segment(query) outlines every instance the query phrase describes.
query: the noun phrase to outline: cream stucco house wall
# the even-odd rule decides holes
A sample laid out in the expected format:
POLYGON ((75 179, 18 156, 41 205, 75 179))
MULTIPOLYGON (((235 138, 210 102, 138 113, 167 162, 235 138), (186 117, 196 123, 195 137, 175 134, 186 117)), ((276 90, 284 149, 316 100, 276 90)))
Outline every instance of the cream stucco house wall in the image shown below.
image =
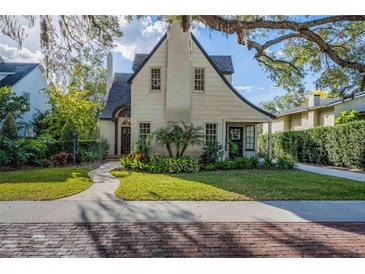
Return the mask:
MULTIPOLYGON (((362 92, 355 95, 354 98, 330 98, 321 100, 318 94, 311 94, 308 99, 308 105, 304 106, 300 106, 294 109, 281 112, 277 115, 278 119, 272 122, 272 132, 285 132, 293 130, 299 130, 312 128, 318 126, 334 126, 336 117, 340 116, 342 111, 347 111, 353 109, 357 110, 361 117, 365 118, 365 92, 362 92)), ((264 123, 263 130, 264 134, 268 132, 268 125, 264 123)))
MULTIPOLYGON (((203 128, 207 141, 216 140, 224 146, 226 157, 229 153, 227 144, 229 139, 239 144, 242 155, 251 155, 256 153, 257 126, 262 123, 271 123, 275 116, 250 103, 235 90, 231 84, 233 71, 232 60, 230 56, 209 56, 194 36, 188 31, 184 32, 178 23, 175 23, 149 54, 136 54, 133 66, 134 74, 116 73, 110 89, 106 106, 100 118, 100 127, 101 135, 108 139, 110 146, 109 155, 118 155, 129 152, 137 140, 159 128, 175 122, 184 121, 203 128)), ((189 147, 187 154, 196 154, 201 152, 201 147, 189 147)), ((165 152, 165 148, 153 143, 152 149, 157 152, 165 152)))

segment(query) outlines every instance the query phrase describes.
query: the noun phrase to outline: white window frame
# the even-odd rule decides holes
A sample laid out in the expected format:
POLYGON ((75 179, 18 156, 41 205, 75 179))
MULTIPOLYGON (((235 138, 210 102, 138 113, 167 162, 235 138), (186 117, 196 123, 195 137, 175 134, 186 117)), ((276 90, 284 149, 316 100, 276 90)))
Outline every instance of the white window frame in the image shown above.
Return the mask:
POLYGON ((209 123, 205 123, 204 131, 205 133, 205 141, 207 144, 214 141, 218 142, 218 124, 213 122, 209 123), (212 126, 213 124, 215 127, 215 134, 211 134, 213 133, 211 131, 214 129, 208 129, 208 126, 212 126), (208 130, 210 130, 209 134, 208 131, 208 130))
POLYGON ((255 138, 256 130, 255 125, 246 125, 245 128, 245 150, 248 151, 255 151, 255 138), (248 136, 248 128, 249 128, 251 127, 253 128, 252 132, 253 134, 252 136, 248 136), (250 148, 248 148, 248 144, 250 144, 250 148), (250 142, 247 141, 251 140, 250 141, 250 142), (251 147, 252 144, 252 149, 251 147))
POLYGON ((142 140, 146 138, 151 132, 151 122, 145 121, 143 122, 139 122, 138 125, 138 140, 142 140), (147 131, 147 127, 143 127, 142 125, 147 125, 148 123, 148 133, 147 131), (146 130, 146 132, 143 132, 143 130, 146 130))
POLYGON ((152 67, 150 71, 150 91, 153 92, 160 92, 161 90, 161 68, 159 67, 152 67), (154 79, 155 73, 154 75, 154 70, 158 70, 158 77, 160 78, 155 77, 154 79), (156 81, 156 83, 153 82, 156 81))
POLYGON ((194 84, 193 82, 194 88, 194 92, 199 93, 205 93, 205 78, 206 80, 205 73, 205 68, 197 67, 195 68, 194 69, 194 73, 193 78, 194 84), (197 78, 197 71, 202 71, 200 78, 197 78), (198 89, 196 88, 199 87, 198 89))

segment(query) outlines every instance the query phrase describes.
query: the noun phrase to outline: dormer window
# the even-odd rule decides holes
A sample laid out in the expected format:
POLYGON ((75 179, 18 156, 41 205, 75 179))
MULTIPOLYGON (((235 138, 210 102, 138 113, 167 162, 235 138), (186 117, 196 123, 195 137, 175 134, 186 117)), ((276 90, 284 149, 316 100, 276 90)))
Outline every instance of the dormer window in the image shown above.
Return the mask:
POLYGON ((195 68, 194 73, 194 90, 198 92, 204 92, 205 88, 205 72, 204 68, 195 68))
POLYGON ((151 91, 160 91, 161 89, 161 69, 159 68, 152 68, 151 71, 151 91))

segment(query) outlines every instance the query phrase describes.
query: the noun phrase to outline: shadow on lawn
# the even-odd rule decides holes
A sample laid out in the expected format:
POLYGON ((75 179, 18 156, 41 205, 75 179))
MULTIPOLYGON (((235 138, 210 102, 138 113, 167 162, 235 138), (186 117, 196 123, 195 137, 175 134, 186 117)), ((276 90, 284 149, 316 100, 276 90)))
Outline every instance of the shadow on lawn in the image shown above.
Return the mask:
MULTIPOLYGON (((161 189, 162 185, 154 186, 153 177, 149 178, 151 182, 146 193, 151 195, 151 200, 155 199, 168 200, 194 200, 189 193, 184 193, 183 197, 171 197, 165 188, 174 188, 180 183, 185 184, 187 191, 191 193, 194 187, 193 184, 202 184, 219 189, 238 195, 230 199, 237 200, 257 200, 261 201, 270 200, 342 200, 365 199, 365 184, 360 182, 351 183, 346 181, 347 179, 329 177, 324 175, 310 173, 298 170, 232 170, 228 171, 212 171, 195 173, 179 174, 156 174, 146 173, 146 176, 155 176, 160 180, 172 178, 178 179, 182 182, 177 181, 163 185, 164 189, 161 189)), ((143 172, 129 172, 116 175, 121 180, 125 179, 134 174, 143 174, 143 172)), ((201 200, 229 200, 229 196, 221 199, 207 197, 201 200)), ((222 191, 219 195, 225 196, 222 191)), ((131 177, 131 181, 140 179, 135 179, 131 177)), ((139 182, 135 182, 137 187, 139 182)), ((200 196, 204 196, 203 192, 200 196)))
POLYGON ((18 171, 12 171, 0 172, 0 183, 47 183, 58 182, 63 183, 70 179, 79 178, 83 180, 89 180, 89 175, 88 177, 87 171, 78 171, 74 168, 54 168, 48 169, 44 168, 35 169, 18 171))
MULTIPOLYGON (((89 214, 99 214, 95 211, 103 210, 108 212, 112 218, 120 218, 120 211, 106 208, 101 201, 98 208, 89 208, 79 207, 84 223, 76 224, 83 233, 87 233, 88 242, 91 246, 92 253, 80 253, 86 256, 105 257, 335 257, 361 257, 365 251, 353 249, 341 231, 347 224, 295 223, 204 223, 181 222, 177 223, 149 222, 97 223, 90 222, 89 214), (338 237, 339 233, 343 238, 339 241, 338 237)), ((139 218, 152 221, 157 212, 150 208, 139 218)), ((171 205, 171 213, 184 216, 184 212, 171 205)), ((358 233, 365 228, 365 224, 352 228, 352 233, 358 233)), ((116 206, 127 206, 123 202, 115 200, 116 206)), ((365 241, 365 237, 362 237, 361 241, 365 241)), ((133 206, 129 209, 133 212, 133 206)))

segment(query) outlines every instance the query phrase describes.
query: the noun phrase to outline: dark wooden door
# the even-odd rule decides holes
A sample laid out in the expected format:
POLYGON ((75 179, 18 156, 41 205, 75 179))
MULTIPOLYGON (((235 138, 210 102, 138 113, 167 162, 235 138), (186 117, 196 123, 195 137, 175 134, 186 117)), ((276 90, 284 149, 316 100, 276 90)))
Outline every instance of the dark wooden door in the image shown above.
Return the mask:
POLYGON ((237 153, 232 153, 230 150, 230 158, 233 158, 244 155, 243 154, 243 128, 241 127, 230 127, 229 130, 229 140, 233 143, 234 143, 238 146, 238 150, 237 153))
POLYGON ((130 152, 130 127, 121 127, 121 152, 122 154, 126 154, 130 152))

